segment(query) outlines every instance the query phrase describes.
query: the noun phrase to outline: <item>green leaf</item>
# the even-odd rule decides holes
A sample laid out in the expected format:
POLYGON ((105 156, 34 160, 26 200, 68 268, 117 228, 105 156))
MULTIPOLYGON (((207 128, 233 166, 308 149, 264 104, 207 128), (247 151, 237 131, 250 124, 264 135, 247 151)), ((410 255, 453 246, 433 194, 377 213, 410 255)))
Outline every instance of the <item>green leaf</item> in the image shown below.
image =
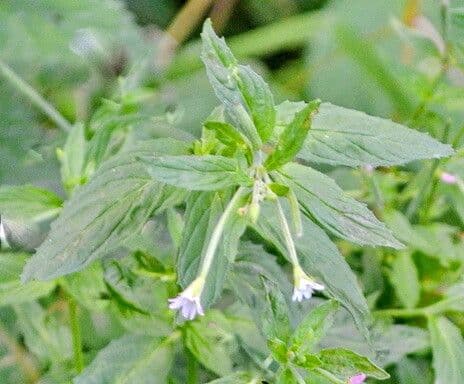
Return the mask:
POLYGON ((73 126, 66 139, 65 145, 62 150, 57 150, 58 157, 61 163, 61 175, 64 187, 68 191, 72 191, 77 186, 85 183, 85 179, 84 170, 87 146, 85 135, 85 129, 82 123, 78 123, 73 126))
POLYGON ((135 276, 125 267, 116 261, 113 261, 106 266, 105 270, 104 281, 108 290, 116 302, 120 306, 122 311, 135 311, 147 315, 148 313, 147 306, 147 302, 153 301, 153 296, 151 291, 146 292, 143 288, 143 279, 135 276))
POLYGON ((17 317, 17 323, 25 341, 27 348, 35 354, 41 361, 53 363, 69 359, 72 355, 72 351, 71 334, 68 325, 59 322, 59 318, 47 312, 38 302, 25 302, 18 305, 14 305, 14 310, 17 317))
POLYGON ((277 375, 275 383, 278 384, 293 384, 297 383, 296 379, 291 369, 289 368, 281 368, 277 373, 277 375))
MULTIPOLYGON (((296 247, 300 262, 306 272, 323 282, 328 293, 340 302, 351 314, 361 332, 366 338, 368 334, 366 326, 366 321, 369 316, 369 312, 366 301, 358 284, 356 277, 336 247, 323 230, 304 215, 303 220, 303 236, 295 239, 296 247)), ((260 218, 254 228, 264 239, 274 244, 282 255, 287 256, 287 251, 275 208, 269 203, 265 203, 262 207, 260 218)), ((289 210, 284 202, 284 207, 287 217, 289 210)))
POLYGON ((0 306, 23 303, 33 301, 38 298, 46 295, 54 288, 55 284, 52 282, 30 282, 25 284, 21 283, 20 278, 21 271, 29 256, 22 253, 0 253, 0 306))
POLYGON ((202 35, 202 59, 205 65, 210 82, 219 100, 224 104, 226 121, 238 129, 252 144, 255 149, 261 146, 262 141, 267 141, 272 135, 275 123, 275 114, 273 97, 268 86, 261 77, 246 66, 238 65, 235 58, 223 39, 218 38, 211 26, 211 21, 207 20, 204 24, 202 35))
POLYGON ((224 334, 224 330, 218 328, 218 324, 206 318, 201 318, 197 321, 189 322, 185 330, 184 340, 187 347, 190 351, 200 363, 219 376, 223 376, 229 374, 232 369, 232 362, 226 347, 225 343, 221 338, 224 334))
POLYGON ((448 267, 451 262, 461 260, 463 249, 463 242, 455 240, 456 236, 459 231, 458 228, 439 222, 426 225, 411 225, 405 216, 396 211, 386 215, 386 221, 393 230, 395 236, 406 244, 412 249, 420 251, 439 260, 444 267, 448 267))
POLYGON ((370 330, 370 342, 366 343, 365 336, 358 332, 348 313, 342 311, 338 311, 334 324, 327 332, 327 336, 323 338, 320 344, 325 348, 337 348, 342 347, 368 357, 377 364, 383 367, 399 362, 407 355, 415 353, 422 353, 430 348, 430 344, 429 335, 427 331, 421 328, 402 324, 393 324, 379 321, 374 323, 370 330))
POLYGON ((107 288, 104 281, 102 268, 100 264, 94 263, 82 271, 69 275, 60 280, 59 284, 63 287, 65 292, 75 300, 78 304, 91 311, 103 311, 109 306, 109 300, 107 300, 107 288))
POLYGON ((374 215, 365 205, 347 196, 339 186, 331 179, 325 175, 311 168, 294 163, 286 165, 282 170, 286 183, 295 193, 306 214, 315 218, 317 222, 337 236, 363 245, 380 245, 401 248, 402 244, 397 241, 386 227, 374 215))
POLYGON ((433 384, 433 379, 431 369, 428 362, 405 357, 397 364, 396 368, 396 372, 399 380, 399 384, 433 384))
POLYGON ((389 374, 377 366, 367 358, 349 350, 339 348, 341 349, 327 349, 320 351, 317 355, 322 363, 321 368, 331 373, 341 379, 347 381, 351 377, 357 375, 355 374, 363 373, 371 377, 381 380, 390 378, 389 374))
POLYGON ((433 358, 433 366, 435 373, 435 383, 452 384, 460 384, 464 382, 464 340, 458 327, 444 317, 433 317, 429 319, 428 325, 431 339, 433 358))
POLYGON ((464 281, 461 281, 451 286, 445 291, 444 300, 435 304, 441 308, 445 303, 447 311, 453 311, 464 312, 464 281))
POLYGON ((243 148, 251 147, 251 145, 246 138, 231 125, 222 121, 213 121, 211 120, 204 123, 205 128, 214 131, 217 139, 227 146, 231 147, 235 147, 237 146, 243 148))
MULTIPOLYGON (((185 289, 196 277, 213 231, 227 201, 216 194, 206 192, 198 192, 190 195, 187 201, 184 230, 177 261, 177 269, 179 284, 185 289)), ((239 240, 246 227, 246 222, 244 218, 238 215, 237 210, 242 205, 242 201, 238 201, 237 206, 233 208, 234 212, 225 225, 224 232, 213 260, 201 298, 203 306, 207 307, 218 298, 222 291, 224 280, 230 264, 234 259, 237 252, 239 240)))
POLYGON ((274 151, 269 155, 264 164, 267 169, 270 170, 276 169, 290 161, 296 156, 301 149, 307 136, 311 126, 311 121, 320 104, 319 99, 311 102, 304 108, 295 114, 293 119, 285 128, 280 135, 274 151))
POLYGON ((271 341, 276 339, 285 343, 289 340, 291 333, 291 328, 289 316, 289 310, 287 304, 283 295, 276 285, 269 281, 262 279, 262 282, 264 290, 266 303, 264 313, 261 314, 262 318, 262 328, 264 333, 271 341))
POLYGON ((0 214, 10 219, 17 219, 37 222, 43 220, 52 218, 60 212, 62 204, 62 200, 52 192, 47 190, 28 185, 22 186, 4 186, 0 187, 0 214))
POLYGON ((275 123, 275 113, 273 96, 269 87, 263 79, 248 66, 238 65, 235 74, 236 72, 238 86, 247 107, 252 117, 255 126, 262 141, 265 142, 272 136, 275 123))
MULTIPOLYGON (((311 129, 301 151, 298 153, 298 158, 311 162, 354 167, 365 165, 378 166, 387 166, 407 163, 414 160, 446 157, 452 155, 454 151, 449 145, 442 144, 428 135, 405 127, 399 124, 386 119, 370 116, 365 113, 336 106, 329 103, 322 103, 318 112, 313 119, 311 129)), ((286 102, 282 108, 288 108, 292 105, 292 109, 300 110, 296 106, 286 102)), ((304 107, 298 103, 298 107, 304 107)))
POLYGON ((390 280, 395 290, 397 296, 405 308, 413 308, 418 304, 420 297, 420 291, 421 289, 418 274, 418 272, 411 255, 409 252, 399 252, 396 256, 392 264, 392 268, 389 274, 390 280))
MULTIPOLYGON (((282 272, 281 266, 278 265, 275 256, 265 251, 263 247, 249 242, 242 242, 239 249, 239 253, 228 276, 228 282, 235 294, 242 302, 248 306, 250 315, 258 328, 254 331, 264 334, 264 330, 273 330, 272 321, 272 308, 267 297, 263 283, 263 279, 268 281, 267 288, 273 292, 282 292, 287 296, 291 296, 291 287, 287 278, 282 272), (264 326, 264 323, 269 325, 264 326)), ((252 348, 257 349, 266 353, 268 348, 265 345, 265 339, 253 333, 248 336, 249 340, 249 344, 252 348)), ((286 354, 286 344, 282 341, 274 339, 271 344, 274 354, 278 353, 280 348, 279 344, 283 346, 285 356, 286 354)), ((286 307, 285 301, 280 298, 282 306, 286 307)), ((277 296, 276 300, 280 300, 277 296)), ((287 320, 283 323, 286 324, 287 320)))
POLYGON ((48 237, 25 266, 22 277, 23 281, 34 279, 45 280, 54 278, 83 269, 94 260, 100 259, 114 251, 125 249, 125 244, 140 231, 151 216, 179 203, 183 200, 185 192, 155 181, 147 173, 144 165, 137 161, 137 157, 144 156, 154 153, 182 153, 186 151, 185 145, 172 139, 160 139, 145 143, 134 149, 117 155, 100 167, 90 182, 76 190, 72 197, 66 204, 59 218, 53 223, 48 237))
POLYGON ((334 316, 338 308, 338 302, 332 300, 320 305, 309 312, 303 319, 295 330, 292 336, 290 347, 298 356, 311 351, 325 334, 327 330, 332 326, 333 322, 334 316))
POLYGON ((90 365, 78 376, 73 381, 74 384, 112 384, 116 383, 121 384, 129 384, 133 383, 144 384, 163 384, 168 383, 167 378, 170 371, 174 356, 174 349, 168 339, 163 340, 159 338, 154 338, 143 335, 137 335, 127 334, 120 338, 111 342, 104 348, 100 351, 90 365))
POLYGON ((237 160, 221 156, 206 155, 204 156, 178 156, 146 157, 142 159, 146 166, 148 171, 153 178, 161 182, 181 188, 204 191, 217 190, 241 184, 251 184, 251 179, 247 175, 244 170, 241 169, 237 160))
POLYGON ((273 182, 268 184, 269 188, 278 196, 286 196, 289 194, 290 190, 288 186, 281 184, 273 182))

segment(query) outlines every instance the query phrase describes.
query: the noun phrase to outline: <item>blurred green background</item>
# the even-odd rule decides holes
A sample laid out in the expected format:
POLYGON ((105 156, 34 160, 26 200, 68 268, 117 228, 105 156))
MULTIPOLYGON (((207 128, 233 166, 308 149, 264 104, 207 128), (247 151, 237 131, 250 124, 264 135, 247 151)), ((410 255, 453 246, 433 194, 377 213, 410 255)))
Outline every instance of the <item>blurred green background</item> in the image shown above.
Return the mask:
MULTIPOLYGON (((169 0, 1 0, 0 5, 0 59, 36 90, 71 123, 83 121, 89 137, 107 123, 124 128, 131 140, 169 136, 187 138, 200 136, 203 121, 218 103, 208 82, 200 58, 199 34, 203 20, 210 16, 218 33, 224 35, 237 57, 251 66, 269 82, 277 100, 308 100, 316 98, 397 121, 452 144, 458 155, 441 162, 416 162, 400 168, 380 169, 372 176, 366 169, 324 168, 351 195, 367 203, 380 218, 387 221, 397 236, 409 247, 404 252, 364 249, 339 241, 341 251, 357 274, 372 310, 391 309, 412 310, 448 300, 453 324, 448 336, 458 342, 453 348, 446 350, 446 341, 434 340, 433 353, 442 362, 449 358, 457 372, 455 379, 463 378, 464 354, 460 331, 464 328, 462 277, 464 266, 464 193, 456 186, 440 183, 440 172, 448 171, 464 179, 464 34, 463 1, 450 0, 449 8, 462 11, 451 12, 443 21, 440 0, 194 0, 190 2, 169 0), (149 118, 128 121, 135 114, 149 118), (399 211, 410 215, 408 220, 399 211)), ((0 185, 31 184, 52 190, 64 196, 56 150, 63 147, 66 134, 4 76, 0 76, 0 185)), ((384 360, 393 376, 391 383, 411 384, 448 383, 434 378, 427 320, 422 315, 405 319, 399 313, 395 330, 378 333, 377 347, 388 349, 384 360)), ((14 336, 23 341, 28 318, 37 316, 40 329, 30 339, 44 333, 46 313, 32 304, 23 316, 9 306, 1 306, 0 317, 14 336)), ((84 342, 92 355, 122 329, 99 324, 88 310, 83 321, 92 324, 84 342)), ((359 350, 364 348, 363 341, 349 339, 354 328, 343 321, 331 338, 359 350)), ((19 382, 23 379, 16 366, 0 359, 0 382, 19 382)), ((41 239, 41 231, 26 229, 19 242, 26 248, 41 239)), ((65 359, 68 352, 62 350, 59 328, 53 328, 53 352, 65 359)), ((8 356, 11 340, 0 332, 0 356, 8 356)), ((90 270, 88 279, 104 290, 90 270)), ((32 352, 45 357, 43 342, 41 349, 32 352)), ((388 315, 384 325, 394 323, 388 315)))

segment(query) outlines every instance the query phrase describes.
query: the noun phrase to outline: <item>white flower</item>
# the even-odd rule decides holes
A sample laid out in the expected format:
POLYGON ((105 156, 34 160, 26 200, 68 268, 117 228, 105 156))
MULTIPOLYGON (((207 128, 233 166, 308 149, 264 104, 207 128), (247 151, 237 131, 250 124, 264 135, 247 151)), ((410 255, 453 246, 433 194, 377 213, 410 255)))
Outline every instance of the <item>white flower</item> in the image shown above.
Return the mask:
POLYGON ((176 297, 169 300, 169 308, 175 310, 179 310, 181 314, 185 319, 192 320, 198 315, 204 316, 204 312, 201 304, 200 299, 204 284, 204 278, 198 277, 182 292, 176 297))
POLYGON ((318 283, 311 278, 302 270, 300 266, 296 266, 294 269, 294 288, 292 298, 291 300, 300 302, 304 299, 310 299, 314 291, 320 291, 324 289, 323 285, 318 283))

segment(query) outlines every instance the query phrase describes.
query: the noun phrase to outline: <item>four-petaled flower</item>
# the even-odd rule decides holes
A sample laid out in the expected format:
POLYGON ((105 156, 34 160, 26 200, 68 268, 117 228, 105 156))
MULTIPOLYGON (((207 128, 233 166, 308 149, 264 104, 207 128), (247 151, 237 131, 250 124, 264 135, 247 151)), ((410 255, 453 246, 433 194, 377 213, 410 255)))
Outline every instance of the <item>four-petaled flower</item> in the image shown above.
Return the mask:
POLYGON ((350 378, 348 384, 360 384, 364 383, 367 377, 364 373, 360 373, 350 378))
POLYGON ((323 285, 318 283, 306 274, 299 265, 294 267, 294 288, 292 298, 292 300, 300 302, 304 299, 310 299, 314 291, 320 291, 324 289, 323 285))
POLYGON ((176 297, 169 300, 169 308, 174 310, 178 310, 185 319, 192 320, 198 315, 204 316, 204 312, 201 304, 200 299, 204 284, 205 280, 201 277, 198 277, 182 292, 176 297))

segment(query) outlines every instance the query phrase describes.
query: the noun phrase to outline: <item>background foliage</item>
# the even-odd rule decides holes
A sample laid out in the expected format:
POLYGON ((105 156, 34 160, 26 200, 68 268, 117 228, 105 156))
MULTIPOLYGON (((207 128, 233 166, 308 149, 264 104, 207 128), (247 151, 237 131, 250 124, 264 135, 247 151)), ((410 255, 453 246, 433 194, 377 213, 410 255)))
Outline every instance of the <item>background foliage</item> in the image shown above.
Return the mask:
MULTIPOLYGON (((368 383, 388 376, 359 355, 366 356, 390 375, 383 383, 464 383, 463 295, 464 237, 464 107, 464 4, 460 1, 405 0, 383 1, 353 0, 216 0, 203 12, 196 1, 185 20, 181 18, 182 1, 42 0, 4 0, 0 5, 0 197, 2 223, 0 265, 0 381, 4 383, 217 383, 296 382, 293 363, 310 371, 305 382, 325 384, 336 381, 314 368, 314 352, 327 370, 344 379, 361 371, 371 374, 368 383), (217 32, 225 35, 234 54, 268 82, 277 107, 276 127, 285 127, 301 104, 285 102, 320 98, 323 102, 298 157, 336 181, 348 196, 346 205, 334 183, 317 171, 300 177, 321 188, 313 193, 325 197, 326 210, 317 212, 318 203, 308 197, 303 204, 330 233, 304 218, 304 237, 296 241, 297 251, 308 263, 304 268, 324 281, 329 295, 343 305, 319 297, 305 303, 291 303, 290 271, 283 242, 272 223, 262 220, 240 237, 245 228, 234 221, 237 244, 221 244, 219 251, 227 264, 227 250, 238 248, 234 263, 229 266, 224 291, 206 293, 211 302, 220 297, 206 315, 192 322, 181 322, 167 307, 167 300, 178 293, 177 277, 183 287, 194 278, 200 255, 214 221, 227 203, 228 195, 190 194, 155 180, 140 160, 158 152, 167 155, 186 155, 193 140, 196 155, 209 154, 215 144, 209 133, 218 126, 202 129, 204 121, 218 122, 212 111, 218 103, 200 60, 199 32, 204 18, 210 16, 217 32), (406 248, 372 248, 372 244, 396 245, 379 226, 360 240, 354 217, 362 211, 351 198, 364 202, 406 248), (341 108, 336 105, 387 118, 453 146, 454 156, 438 159, 449 148, 407 132, 398 125, 341 108), (22 82, 11 77, 10 68, 49 103, 44 107, 22 82), (340 232, 337 228, 337 212, 351 207, 340 232), (355 126, 361 115, 373 137, 358 139, 365 126, 355 126), (326 138, 324 124, 338 128, 326 138), (48 278, 22 284, 22 278, 48 278), (33 262, 22 270, 40 245, 33 262), (305 352, 306 360, 291 360, 305 352), (180 45, 162 31, 168 30, 180 45)), ((298 171, 289 166, 285 172, 296 178, 298 171)), ((261 216, 265 216, 270 207, 264 204, 261 216)))

